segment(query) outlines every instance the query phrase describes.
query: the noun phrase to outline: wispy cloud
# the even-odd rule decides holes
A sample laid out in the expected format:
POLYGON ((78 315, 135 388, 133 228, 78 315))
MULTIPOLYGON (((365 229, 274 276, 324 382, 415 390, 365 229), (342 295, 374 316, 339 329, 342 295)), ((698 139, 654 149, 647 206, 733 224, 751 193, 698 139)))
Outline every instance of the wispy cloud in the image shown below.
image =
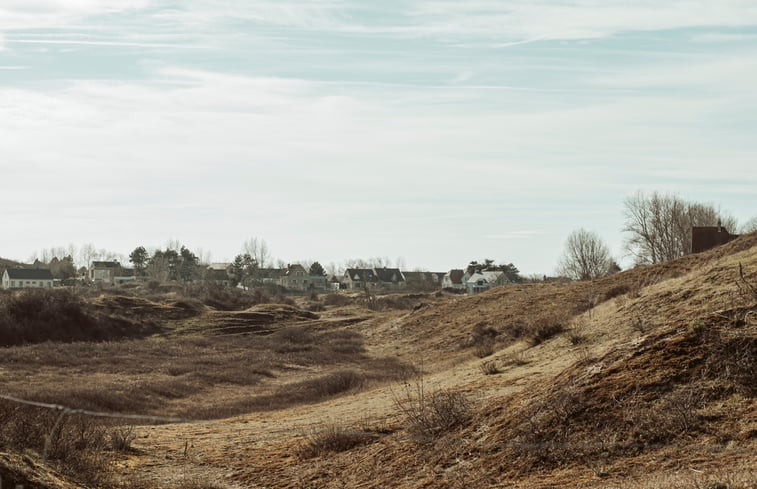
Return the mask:
POLYGON ((757 24, 757 5, 750 0, 622 1, 618 0, 408 1, 398 8, 395 2, 272 0, 113 0, 5 0, 0 7, 0 32, 6 48, 0 55, 0 168, 16 185, 0 193, 0 226, 9 235, 43 240, 54 234, 64 241, 96 240, 99 246, 119 247, 125 228, 148 243, 162 243, 167 235, 188 236, 222 256, 235 253, 252 225, 282 257, 297 257, 306 239, 313 257, 326 261, 359 255, 404 255, 410 263, 441 269, 478 256, 506 259, 528 272, 549 269, 562 244, 551 238, 588 224, 607 237, 618 235, 621 196, 643 187, 679 191, 694 199, 740 203, 734 212, 754 212, 753 167, 757 72, 757 53, 749 34, 757 24), (24 189, 32 185, 44 191, 32 199, 24 189), (722 176, 715 186, 708 177, 715 167, 722 176))
POLYGON ((93 46, 126 47, 157 48, 184 49, 201 49, 205 46, 181 44, 158 43, 142 42, 117 41, 99 40, 67 39, 14 39, 16 38, 5 41, 10 44, 30 44, 53 45, 72 45, 93 46))

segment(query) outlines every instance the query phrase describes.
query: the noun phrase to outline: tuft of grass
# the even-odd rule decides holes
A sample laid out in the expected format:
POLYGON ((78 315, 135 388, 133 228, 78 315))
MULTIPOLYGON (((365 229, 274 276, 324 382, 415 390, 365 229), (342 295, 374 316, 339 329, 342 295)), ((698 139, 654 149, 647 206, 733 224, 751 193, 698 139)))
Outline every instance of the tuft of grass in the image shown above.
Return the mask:
POLYGON ((479 358, 483 358, 492 355, 495 351, 496 340, 499 335, 499 331, 484 323, 479 323, 474 327, 467 344, 474 347, 474 355, 479 358))
POLYGON ((479 365, 479 368, 484 375, 493 375, 497 374, 501 372, 499 369, 496 361, 485 361, 479 365))
POLYGON ((528 325, 526 332, 526 336, 529 342, 532 346, 536 346, 544 342, 565 331, 568 323, 571 319, 569 315, 562 313, 546 313, 533 319, 528 325))
POLYGON ((114 428, 110 433, 110 445, 113 450, 120 452, 133 452, 132 443, 136 437, 132 424, 128 426, 122 426, 114 428))
POLYGON ((304 441, 298 448, 296 452, 299 458, 304 459, 313 458, 331 453, 335 453, 347 451, 359 446, 367 445, 375 440, 378 435, 369 431, 352 429, 336 425, 332 425, 321 429, 313 431, 304 435, 304 441))
POLYGON ((400 394, 393 393, 394 404, 406 420, 406 428, 415 441, 421 443, 429 443, 435 441, 445 434, 462 426, 471 419, 471 402, 463 393, 446 389, 442 389, 430 393, 426 392, 424 381, 422 377, 413 384, 405 383, 400 394))

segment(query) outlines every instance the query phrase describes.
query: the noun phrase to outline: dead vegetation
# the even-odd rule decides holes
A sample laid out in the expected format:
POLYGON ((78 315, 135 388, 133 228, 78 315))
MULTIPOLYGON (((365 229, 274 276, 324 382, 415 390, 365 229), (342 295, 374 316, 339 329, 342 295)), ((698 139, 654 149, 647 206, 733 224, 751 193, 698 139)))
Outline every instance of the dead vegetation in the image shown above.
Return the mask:
POLYGON ((73 371, 72 361, 63 359, 67 346, 83 372, 99 372, 98 381, 117 375, 124 391, 136 398, 150 383, 130 392, 127 382, 138 384, 153 375, 152 383, 175 376, 184 386, 169 396, 152 392, 161 414, 210 412, 220 415, 273 409, 270 419, 257 415, 187 427, 154 427, 147 439, 135 441, 139 453, 128 455, 145 462, 144 475, 159 467, 153 487, 175 487, 174 462, 164 458, 163 448, 194 433, 204 455, 195 462, 201 470, 225 473, 231 486, 316 487, 652 487, 752 488, 755 484, 757 353, 757 297, 754 293, 757 236, 747 236, 714 250, 663 264, 638 268, 589 283, 512 285, 471 297, 421 300, 410 309, 368 310, 356 303, 339 304, 328 296, 306 299, 324 305, 326 310, 295 318, 285 306, 261 306, 229 314, 203 312, 185 320, 170 339, 132 340, 78 351, 79 345, 36 345, 8 349, 0 365, 15 389, 44 372, 46 389, 55 382, 56 362, 73 371), (261 321, 270 314, 260 333, 230 334, 219 326, 225 321, 261 321), (390 429, 369 428, 354 422, 355 413, 369 412, 392 425, 390 429), (419 354, 433 383, 415 379, 402 361, 418 361, 419 354), (283 428, 309 423, 312 417, 324 421, 312 432, 287 433, 283 428), (400 389, 379 388, 389 379, 406 379, 400 389), (265 433, 269 421, 283 431, 279 434, 265 433), (259 379, 239 380, 246 372, 257 372, 259 379), (251 435, 243 441, 241 432, 249 421, 251 435), (220 323, 202 324, 211 316, 220 323))
POLYGON ((333 453, 344 452, 373 442, 383 434, 369 428, 346 428, 339 425, 331 425, 312 430, 304 435, 303 441, 297 450, 297 456, 302 459, 307 459, 322 456, 326 456, 333 453))
POLYGON ((157 325, 149 322, 137 322, 123 315, 109 314, 98 311, 74 292, 67 290, 30 289, 18 292, 5 292, 0 295, 0 346, 6 346, 49 341, 101 341, 125 338, 143 337, 158 331, 157 325))
POLYGON ((422 377, 412 382, 405 382, 399 392, 393 392, 394 405, 405 418, 406 430, 413 440, 419 443, 429 443, 439 439, 454 429, 459 428, 469 421, 471 416, 471 402, 463 393, 446 389, 439 389, 429 392, 422 377))
MULTIPOLYGON (((89 417, 80 415, 64 416, 57 412, 46 409, 19 405, 0 400, 0 451, 13 451, 21 453, 33 453, 43 462, 48 463, 74 481, 88 485, 98 485, 108 481, 109 465, 115 457, 112 448, 108 443, 109 436, 115 433, 108 425, 89 417)), ((5 479, 7 484, 11 479, 5 479)))
POLYGON ((8 372, 4 377, 4 392, 23 398, 66 405, 75 408, 125 413, 171 415, 194 419, 215 418, 253 411, 276 409, 294 404, 313 402, 379 382, 404 378, 411 369, 397 359, 369 357, 365 352, 360 334, 342 329, 319 331, 302 325, 281 328, 267 335, 189 336, 167 339, 131 340, 119 342, 85 343, 47 343, 6 349, 0 360, 0 367, 8 372), (299 373, 328 366, 332 372, 268 388, 262 388, 274 379, 286 379, 299 373), (234 394, 226 399, 218 395, 225 390, 234 394))

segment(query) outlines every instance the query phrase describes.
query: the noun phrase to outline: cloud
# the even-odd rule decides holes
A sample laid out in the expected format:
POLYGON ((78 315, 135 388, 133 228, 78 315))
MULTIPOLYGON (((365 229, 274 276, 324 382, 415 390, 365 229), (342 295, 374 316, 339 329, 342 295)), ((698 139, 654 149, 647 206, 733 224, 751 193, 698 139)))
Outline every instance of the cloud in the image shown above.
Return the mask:
POLYGON ((123 41, 95 40, 70 39, 11 39, 9 43, 24 44, 61 45, 103 46, 112 47, 129 47, 152 48, 189 49, 200 49, 204 46, 191 45, 176 43, 169 44, 169 43, 133 42, 123 41))
POLYGON ((107 2, 96 0, 4 0, 0 6, 0 31, 15 30, 33 28, 57 27, 79 21, 85 18, 97 15, 113 13, 144 8, 149 4, 151 0, 111 0, 107 2))

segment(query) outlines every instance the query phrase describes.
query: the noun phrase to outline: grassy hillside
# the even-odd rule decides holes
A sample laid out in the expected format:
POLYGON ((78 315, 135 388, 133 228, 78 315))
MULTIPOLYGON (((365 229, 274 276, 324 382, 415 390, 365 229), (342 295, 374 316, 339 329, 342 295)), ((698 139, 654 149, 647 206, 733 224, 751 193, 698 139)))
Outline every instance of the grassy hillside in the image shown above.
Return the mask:
MULTIPOLYGON (((757 444, 757 294, 749 286, 757 284, 757 237, 753 235, 706 254, 689 256, 667 264, 639 268, 592 283, 504 287, 476 297, 458 299, 408 316, 401 325, 406 340, 426 353, 427 362, 454 365, 440 376, 459 378, 452 385, 439 381, 440 402, 431 391, 435 375, 410 389, 410 398, 399 398, 413 409, 402 409, 389 434, 364 436, 361 443, 350 442, 356 432, 367 432, 359 423, 325 427, 314 441, 313 436, 299 439, 309 456, 292 461, 283 455, 294 442, 285 439, 255 451, 239 465, 236 481, 265 483, 275 487, 541 487, 754 487, 757 477, 754 455, 757 444), (417 437, 419 413, 432 420, 454 415, 454 422, 438 424, 443 429, 427 431, 430 436, 417 437), (482 360, 469 360, 482 336, 494 341, 494 352, 482 360), (456 410, 457 403, 441 402, 454 392, 471 402, 467 415, 456 410), (550 337, 534 339, 533 330, 545 325, 557 325, 550 337), (493 362, 495 371, 481 369, 479 378, 471 377, 472 365, 481 366, 493 362)), ((401 407, 394 392, 394 411, 401 407)))
MULTIPOLYGON (((243 413, 230 419, 138 428, 133 451, 119 456, 109 483, 126 487, 408 487, 412 488, 559 487, 643 487, 752 488, 757 482, 757 290, 757 235, 753 234, 711 251, 659 265, 640 267, 590 283, 509 285, 472 297, 420 297, 407 309, 371 311, 354 302, 325 307, 317 315, 291 306, 261 306, 234 313, 201 308, 186 316, 176 315, 164 338, 77 347, 78 375, 95 390, 121 383, 122 403, 115 410, 132 408, 157 414, 176 413, 196 419, 243 413)), ((83 386, 63 380, 73 366, 65 363, 67 346, 51 344, 8 350, 3 368, 15 381, 6 384, 30 396, 45 385, 45 396, 77 402, 105 402, 101 396, 81 397, 83 386)), ((91 305, 115 315, 120 308, 132 309, 147 318, 163 314, 163 306, 134 300, 98 298, 91 305)))

